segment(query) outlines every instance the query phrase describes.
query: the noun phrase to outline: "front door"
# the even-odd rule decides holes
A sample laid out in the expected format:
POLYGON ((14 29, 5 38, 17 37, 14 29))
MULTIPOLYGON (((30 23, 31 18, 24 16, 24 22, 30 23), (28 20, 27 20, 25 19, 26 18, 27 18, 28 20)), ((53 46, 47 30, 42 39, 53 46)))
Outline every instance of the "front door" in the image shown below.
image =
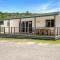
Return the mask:
POLYGON ((31 33, 32 31, 32 21, 23 21, 21 25, 22 25, 22 32, 27 32, 31 33))

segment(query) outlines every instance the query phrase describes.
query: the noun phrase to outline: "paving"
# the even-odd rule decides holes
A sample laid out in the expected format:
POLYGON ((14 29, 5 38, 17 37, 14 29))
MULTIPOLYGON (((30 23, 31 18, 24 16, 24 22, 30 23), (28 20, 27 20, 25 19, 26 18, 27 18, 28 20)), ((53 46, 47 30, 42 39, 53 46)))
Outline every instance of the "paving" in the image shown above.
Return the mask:
POLYGON ((22 43, 8 42, 0 42, 0 60, 60 60, 60 45, 56 45, 46 44, 41 44, 43 43, 38 44, 30 42, 22 43))

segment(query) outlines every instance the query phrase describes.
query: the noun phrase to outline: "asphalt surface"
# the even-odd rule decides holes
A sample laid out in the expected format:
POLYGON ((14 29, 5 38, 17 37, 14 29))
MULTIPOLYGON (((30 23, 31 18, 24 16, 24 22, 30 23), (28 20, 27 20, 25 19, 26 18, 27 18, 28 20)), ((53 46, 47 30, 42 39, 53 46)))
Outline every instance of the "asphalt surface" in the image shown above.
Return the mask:
POLYGON ((20 43, 6 42, 0 42, 0 60, 60 60, 60 45, 49 45, 45 44, 45 45, 40 44, 28 43, 20 43))

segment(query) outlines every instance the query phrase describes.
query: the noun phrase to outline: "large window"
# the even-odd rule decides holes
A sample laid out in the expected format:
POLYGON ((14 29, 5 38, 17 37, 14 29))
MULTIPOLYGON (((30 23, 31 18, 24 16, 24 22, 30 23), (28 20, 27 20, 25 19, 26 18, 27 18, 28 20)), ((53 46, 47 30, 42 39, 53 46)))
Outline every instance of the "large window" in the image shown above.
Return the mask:
POLYGON ((52 20, 46 20, 46 27, 54 27, 55 25, 54 19, 50 19, 52 20))
POLYGON ((0 25, 3 25, 3 21, 0 21, 0 25))

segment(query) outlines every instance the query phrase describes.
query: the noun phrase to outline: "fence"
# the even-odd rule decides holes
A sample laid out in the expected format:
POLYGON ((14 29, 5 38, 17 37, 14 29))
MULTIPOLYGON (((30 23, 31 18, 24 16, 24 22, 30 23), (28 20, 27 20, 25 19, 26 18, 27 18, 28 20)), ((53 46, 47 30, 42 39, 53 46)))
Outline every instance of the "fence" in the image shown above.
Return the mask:
POLYGON ((46 36, 51 36, 58 35, 56 36, 60 35, 60 27, 54 27, 56 28, 52 27, 53 28, 49 27, 51 28, 45 27, 36 27, 38 28, 34 27, 28 27, 30 28, 25 27, 27 28, 23 27, 22 28, 16 27, 0 27, 0 34, 15 34, 13 35, 18 34, 28 34, 33 35, 46 36))

